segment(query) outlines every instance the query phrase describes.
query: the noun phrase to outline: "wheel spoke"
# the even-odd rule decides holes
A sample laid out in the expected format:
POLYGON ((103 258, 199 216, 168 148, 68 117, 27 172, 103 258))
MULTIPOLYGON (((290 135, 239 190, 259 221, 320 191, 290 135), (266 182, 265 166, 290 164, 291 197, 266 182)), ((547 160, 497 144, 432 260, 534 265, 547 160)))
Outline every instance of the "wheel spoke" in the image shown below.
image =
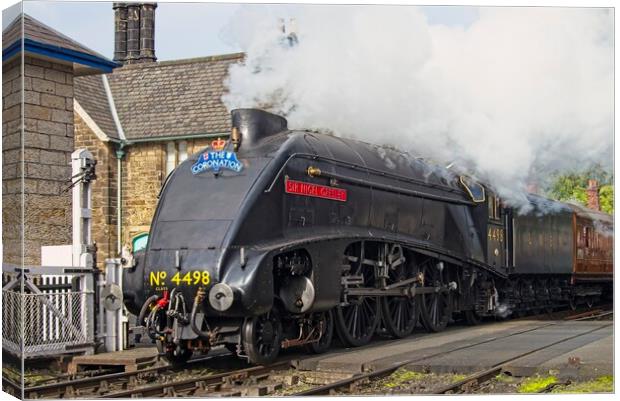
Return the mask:
POLYGON ((353 328, 352 332, 354 336, 357 334, 358 330, 358 326, 357 321, 358 319, 359 309, 358 305, 355 305, 354 309, 353 320, 353 328))

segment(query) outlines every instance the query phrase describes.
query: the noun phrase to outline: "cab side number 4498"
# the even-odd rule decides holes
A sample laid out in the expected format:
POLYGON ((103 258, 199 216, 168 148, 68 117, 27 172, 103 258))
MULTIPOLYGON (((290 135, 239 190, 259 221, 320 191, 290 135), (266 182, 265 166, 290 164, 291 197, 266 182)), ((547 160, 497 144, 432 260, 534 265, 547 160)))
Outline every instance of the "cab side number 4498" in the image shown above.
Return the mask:
POLYGON ((198 285, 196 284, 208 285, 210 282, 210 277, 209 272, 205 271, 192 271, 185 273, 181 278, 181 272, 176 272, 176 274, 172 277, 171 281, 178 286, 182 283, 189 285, 198 285))

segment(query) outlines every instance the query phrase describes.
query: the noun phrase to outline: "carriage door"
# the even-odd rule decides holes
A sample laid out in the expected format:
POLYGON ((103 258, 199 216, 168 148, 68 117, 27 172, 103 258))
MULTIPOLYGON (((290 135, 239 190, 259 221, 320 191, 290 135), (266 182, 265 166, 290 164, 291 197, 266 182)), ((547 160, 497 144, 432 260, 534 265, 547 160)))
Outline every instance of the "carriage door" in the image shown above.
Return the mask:
POLYGON ((487 198, 488 213, 487 242, 487 260, 489 265, 499 267, 505 265, 506 251, 506 234, 504 224, 503 225, 504 219, 505 211, 502 207, 499 198, 494 194, 489 192, 487 198))

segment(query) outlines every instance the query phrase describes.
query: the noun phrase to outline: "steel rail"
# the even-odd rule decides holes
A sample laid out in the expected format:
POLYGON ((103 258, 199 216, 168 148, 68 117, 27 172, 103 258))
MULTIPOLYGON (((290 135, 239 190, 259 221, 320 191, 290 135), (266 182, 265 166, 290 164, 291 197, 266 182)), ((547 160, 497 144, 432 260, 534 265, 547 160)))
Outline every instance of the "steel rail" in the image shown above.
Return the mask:
POLYGON ((601 317, 612 315, 613 315, 613 311, 602 311, 599 313, 594 315, 581 317, 576 319, 572 319, 575 321, 581 321, 597 319, 601 317))
POLYGON ((564 320, 577 320, 584 317, 590 317, 593 315, 599 314, 604 311, 601 309, 594 309, 585 312, 572 315, 565 317, 564 320))

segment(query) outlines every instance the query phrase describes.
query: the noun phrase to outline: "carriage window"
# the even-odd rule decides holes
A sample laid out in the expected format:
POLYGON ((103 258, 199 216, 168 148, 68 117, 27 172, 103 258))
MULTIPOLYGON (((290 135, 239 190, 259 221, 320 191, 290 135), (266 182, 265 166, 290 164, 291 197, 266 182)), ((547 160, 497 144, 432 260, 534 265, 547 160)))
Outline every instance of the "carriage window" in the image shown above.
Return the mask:
POLYGON ((460 176, 460 182, 474 203, 481 203, 486 200, 485 195, 485 190, 483 186, 470 178, 465 176, 460 176))
POLYGON ((587 248, 591 247, 591 228, 589 227, 584 227, 583 231, 584 233, 585 243, 585 247, 587 248))
POLYGON ((499 220, 501 219, 501 204, 500 200, 497 196, 493 195, 488 195, 488 216, 490 219, 499 220))

